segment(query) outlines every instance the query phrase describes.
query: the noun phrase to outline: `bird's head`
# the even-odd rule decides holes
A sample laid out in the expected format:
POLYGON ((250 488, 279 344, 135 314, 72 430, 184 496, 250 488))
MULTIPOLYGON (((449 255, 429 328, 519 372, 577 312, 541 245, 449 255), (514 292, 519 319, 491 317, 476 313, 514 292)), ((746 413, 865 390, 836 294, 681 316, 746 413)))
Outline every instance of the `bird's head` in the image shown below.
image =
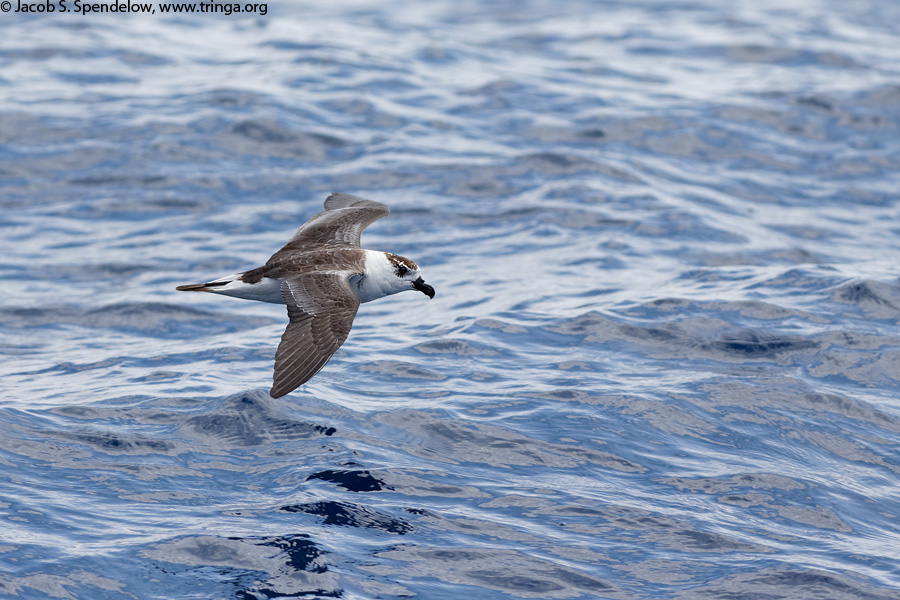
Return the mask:
POLYGON ((435 294, 434 288, 424 282, 417 264, 407 258, 392 254, 385 253, 394 270, 394 275, 408 287, 405 289, 415 289, 425 294, 430 298, 434 298, 435 294))

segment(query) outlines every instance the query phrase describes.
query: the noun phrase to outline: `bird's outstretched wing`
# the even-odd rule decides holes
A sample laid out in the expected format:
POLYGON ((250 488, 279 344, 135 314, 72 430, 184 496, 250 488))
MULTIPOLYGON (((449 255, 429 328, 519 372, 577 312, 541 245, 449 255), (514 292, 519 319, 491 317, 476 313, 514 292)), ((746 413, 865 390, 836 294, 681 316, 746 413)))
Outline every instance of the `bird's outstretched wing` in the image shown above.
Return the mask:
POLYGON ((363 229, 375 221, 388 215, 390 211, 386 205, 359 197, 346 194, 331 194, 324 202, 324 211, 316 214, 300 227, 287 244, 278 252, 291 251, 303 251, 309 249, 320 249, 324 247, 360 248, 360 237, 363 229))
POLYGON ((360 302, 348 285, 349 273, 316 272, 282 280, 281 287, 290 320, 276 352, 273 385, 270 395, 276 399, 289 393, 313 377, 325 364, 346 339, 349 333, 360 302))

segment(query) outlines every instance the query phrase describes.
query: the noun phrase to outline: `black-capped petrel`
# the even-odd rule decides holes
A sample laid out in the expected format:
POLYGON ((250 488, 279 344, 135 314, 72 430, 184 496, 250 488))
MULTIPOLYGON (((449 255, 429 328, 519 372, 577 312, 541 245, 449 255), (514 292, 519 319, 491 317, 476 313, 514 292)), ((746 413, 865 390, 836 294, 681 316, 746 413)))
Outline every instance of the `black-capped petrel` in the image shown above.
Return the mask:
POLYGON ((412 260, 390 253, 359 248, 362 229, 390 213, 384 204, 346 194, 332 194, 324 201, 324 211, 315 215, 302 225, 286 245, 272 256, 264 266, 204 283, 178 286, 176 290, 206 292, 286 305, 290 321, 282 337, 276 353, 271 397, 277 398, 289 393, 313 377, 326 363, 347 338, 360 303, 370 301, 406 290, 418 290, 433 299, 435 290, 423 281, 419 268, 412 260))

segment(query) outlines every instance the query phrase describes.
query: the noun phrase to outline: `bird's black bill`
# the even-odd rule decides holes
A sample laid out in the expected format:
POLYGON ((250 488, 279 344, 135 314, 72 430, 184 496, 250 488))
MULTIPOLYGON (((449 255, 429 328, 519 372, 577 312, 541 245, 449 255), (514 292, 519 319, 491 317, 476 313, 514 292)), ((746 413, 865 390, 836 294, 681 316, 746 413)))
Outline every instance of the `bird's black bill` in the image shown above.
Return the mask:
POLYGON ((435 295, 435 291, 433 287, 425 283, 423 279, 420 277, 412 283, 416 290, 420 291, 425 294, 430 298, 433 299, 435 295))

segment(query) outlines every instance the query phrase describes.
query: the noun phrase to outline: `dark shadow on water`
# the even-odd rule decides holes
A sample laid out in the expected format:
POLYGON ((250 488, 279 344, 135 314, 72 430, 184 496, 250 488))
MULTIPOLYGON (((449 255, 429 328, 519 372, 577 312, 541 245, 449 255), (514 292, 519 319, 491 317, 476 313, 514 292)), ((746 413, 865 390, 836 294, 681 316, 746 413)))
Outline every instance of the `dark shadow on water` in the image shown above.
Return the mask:
POLYGON ((371 475, 370 471, 352 471, 326 470, 312 474, 306 478, 307 481, 317 479, 335 483, 340 487, 353 492, 367 492, 394 489, 383 481, 371 475))
POLYGON ((286 512, 300 512, 323 517, 322 524, 355 527, 361 527, 384 531, 390 533, 401 535, 413 532, 415 528, 410 523, 379 512, 364 506, 349 503, 330 501, 316 502, 282 507, 280 510, 286 512))

